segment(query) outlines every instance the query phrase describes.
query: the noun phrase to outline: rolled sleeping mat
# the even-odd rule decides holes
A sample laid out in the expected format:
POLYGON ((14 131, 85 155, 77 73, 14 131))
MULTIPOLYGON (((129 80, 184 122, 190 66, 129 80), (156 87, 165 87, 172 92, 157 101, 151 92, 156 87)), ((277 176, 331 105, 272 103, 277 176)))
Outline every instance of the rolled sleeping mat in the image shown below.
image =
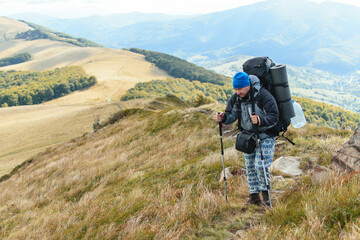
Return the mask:
POLYGON ((295 116, 290 90, 288 82, 286 67, 285 65, 276 65, 270 68, 270 72, 272 80, 272 87, 274 95, 278 105, 281 118, 283 120, 291 118, 295 116))

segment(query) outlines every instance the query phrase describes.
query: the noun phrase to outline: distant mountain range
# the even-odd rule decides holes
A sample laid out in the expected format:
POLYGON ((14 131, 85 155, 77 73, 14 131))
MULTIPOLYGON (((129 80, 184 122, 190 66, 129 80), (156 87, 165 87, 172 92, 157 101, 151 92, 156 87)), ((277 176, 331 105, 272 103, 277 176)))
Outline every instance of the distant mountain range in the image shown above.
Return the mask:
MULTIPOLYGON (((230 19, 232 18, 230 13, 239 11, 240 8, 223 12, 201 16, 185 18, 180 17, 176 20, 161 20, 161 18, 172 18, 166 15, 158 15, 159 22, 150 22, 149 18, 157 15, 145 14, 129 14, 128 24, 132 21, 142 21, 144 22, 131 24, 119 29, 128 29, 130 33, 132 28, 133 39, 130 42, 131 35, 125 36, 124 34, 124 39, 128 39, 129 45, 139 45, 147 43, 159 44, 155 48, 168 49, 163 52, 176 52, 174 55, 181 56, 189 61, 205 68, 227 76, 231 77, 238 71, 242 71, 242 65, 246 60, 255 55, 241 55, 234 50, 242 48, 239 44, 236 48, 225 48, 229 42, 237 42, 230 37, 222 39, 218 36, 225 36, 226 28, 223 28, 224 34, 215 34, 214 37, 223 42, 224 48, 217 50, 213 46, 218 43, 210 37, 208 42, 204 41, 203 46, 198 45, 197 49, 191 46, 191 41, 196 45, 197 41, 194 36, 198 36, 196 32, 208 27, 204 25, 200 26, 193 25, 194 30, 189 26, 200 19, 209 18, 209 22, 214 21, 216 14, 220 22, 231 22, 223 17, 228 13, 230 19), (144 30, 141 37, 137 31, 143 25, 150 25, 159 26, 155 31, 162 32, 169 31, 165 40, 160 33, 157 39, 150 30, 144 30), (183 25, 184 31, 177 37, 172 32, 175 26, 179 26, 186 21, 188 23, 183 25), (174 46, 175 45, 188 47, 191 51, 186 52, 174 46), (186 36, 190 37, 192 31, 192 40, 186 40, 186 36), (148 39, 142 43, 139 39, 148 39), (182 43, 175 43, 181 41, 177 39, 183 39, 182 43), (156 43, 161 41, 163 45, 156 43), (163 26, 166 22, 167 27, 163 26), (150 37, 155 38, 151 41, 150 37), (170 47, 173 43, 173 49, 170 47)), ((316 68, 307 66, 312 64, 309 64, 291 64, 290 58, 300 61, 303 56, 318 58, 323 57, 318 51, 311 53, 295 53, 290 51, 282 56, 278 55, 282 51, 276 52, 275 48, 267 48, 262 52, 255 49, 253 53, 270 56, 277 64, 287 64, 289 81, 291 86, 291 93, 296 96, 300 96, 323 101, 334 104, 355 112, 360 112, 360 70, 356 71, 357 67, 350 64, 348 67, 353 67, 352 71, 345 71, 347 68, 341 69, 346 73, 340 73, 334 69, 328 67, 324 70, 320 70, 316 68), (283 58, 288 58, 288 60, 280 60, 283 58)), ((28 25, 13 21, 8 27, 4 27, 5 30, 4 34, 0 34, 0 41, 3 37, 6 45, 0 47, 3 51, 0 54, 3 58, 14 56, 7 53, 12 45, 17 48, 24 45, 30 54, 36 56, 37 48, 34 41, 32 44, 20 41, 18 46, 13 42, 6 42, 20 32, 24 32, 17 36, 24 35, 25 39, 38 36, 38 37, 55 40, 52 35, 58 36, 57 41, 61 40, 67 42, 72 39, 80 43, 87 43, 86 39, 80 38, 69 38, 70 36, 33 24, 28 25), (29 32, 29 25, 42 33, 46 33, 45 37, 35 31, 29 32), (15 28, 20 24, 23 28, 15 28)), ((72 29, 86 29, 85 19, 64 20, 38 15, 27 15, 27 20, 33 23, 36 19, 54 24, 56 22, 62 26, 69 26, 69 22, 73 21, 72 29), (83 27, 76 27, 77 21, 80 21, 83 27)), ((51 62, 47 59, 40 59, 36 60, 38 66, 42 69, 50 64, 58 64, 62 62, 63 56, 63 52, 59 50, 56 56, 51 53, 51 62)), ((98 24, 101 22, 91 21, 92 17, 87 18, 88 25, 98 26, 99 30, 101 25, 105 28, 109 27, 109 37, 106 33, 99 31, 92 31, 99 36, 102 34, 102 39, 110 39, 112 29, 111 24, 105 24, 105 17, 96 16, 103 19, 103 24, 98 24)), ((358 50, 354 48, 351 54, 349 53, 342 58, 334 59, 334 64, 340 68, 341 64, 346 64, 340 60, 345 59, 351 63, 356 63, 360 60, 358 50)), ((82 48, 72 52, 69 56, 74 64, 81 57, 78 52, 79 50, 83 54, 93 48, 82 48)), ((17 66, 29 67, 34 65, 34 58, 31 62, 17 66)), ((249 48, 249 51, 244 47, 244 52, 251 51, 251 44, 243 44, 249 48)), ((246 37, 246 34, 233 33, 238 37, 246 37)), ((114 25, 127 24, 119 22, 114 20, 114 25)), ((1 24, 10 20, 3 17, 1 24)), ((289 40, 289 46, 295 48, 294 44, 289 40)), ((254 5, 251 5, 243 8, 253 9, 254 5)), ((282 2, 281 0, 275 0, 273 4, 282 2)), ((215 27, 213 29, 220 29, 220 23, 215 27)), ((278 35, 278 39, 286 35, 278 35)), ((319 5, 311 2, 307 2, 312 6, 312 4, 319 5)), ((262 6, 268 2, 256 5, 262 6)), ((352 46, 359 44, 355 41, 352 46)), ((291 4, 299 3, 297 0, 291 4)), ((80 37, 76 33, 71 34, 80 37)), ((254 46, 258 43, 254 40, 254 46)), ((323 58, 327 61, 331 58, 323 58)), ((19 49, 26 49, 23 46, 19 49)), ((149 44, 148 49, 152 49, 149 44)), ((95 65, 95 61, 90 63, 95 65)), ((112 16, 116 18, 120 16, 112 16)))
POLYGON ((318 3, 305 0, 270 0, 225 11, 203 15, 184 18, 160 14, 142 14, 138 13, 103 16, 95 16, 77 19, 50 19, 43 17, 22 16, 29 21, 36 20, 38 24, 72 35, 89 39, 105 46, 115 48, 126 48, 135 47, 167 53, 187 59, 196 56, 210 60, 239 55, 261 56, 266 55, 272 57, 275 61, 302 67, 311 67, 338 74, 352 73, 359 69, 360 61, 360 28, 355 26, 360 26, 360 8, 344 4, 328 2, 318 3))
POLYGON ((118 44, 118 40, 115 33, 120 29, 126 26, 130 26, 134 24, 145 22, 170 22, 176 19, 182 19, 186 17, 182 16, 177 16, 155 13, 141 13, 133 12, 135 13, 118 14, 114 14, 103 16, 95 15, 82 18, 68 19, 56 18, 34 13, 27 13, 11 15, 9 17, 16 19, 29 21, 64 33, 74 33, 74 35, 78 37, 82 36, 85 38, 90 39, 105 46, 115 48, 121 48, 118 44))

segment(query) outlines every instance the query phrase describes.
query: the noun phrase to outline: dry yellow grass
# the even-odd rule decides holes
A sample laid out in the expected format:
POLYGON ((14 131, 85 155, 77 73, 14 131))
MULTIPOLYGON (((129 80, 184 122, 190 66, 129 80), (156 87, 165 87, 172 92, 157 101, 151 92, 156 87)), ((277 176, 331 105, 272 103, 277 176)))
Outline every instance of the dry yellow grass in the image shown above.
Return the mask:
POLYGON ((0 15, 0 54, 4 48, 4 44, 9 40, 13 40, 17 33, 22 32, 24 32, 32 28, 30 27, 26 24, 6 17, 2 17, 0 15))
MULTIPOLYGON (((300 240, 302 236, 328 236, 320 213, 327 213, 328 199, 336 207, 344 207, 348 200, 358 193, 358 181, 354 181, 349 188, 341 183, 318 188, 295 188, 286 194, 293 199, 280 201, 278 193, 273 194, 275 209, 269 212, 260 207, 244 206, 245 199, 248 195, 246 177, 240 173, 227 181, 229 203, 224 200, 223 183, 219 181, 222 165, 217 125, 213 119, 213 115, 207 115, 170 98, 149 102, 152 108, 126 109, 117 123, 102 128, 96 133, 91 133, 47 149, 32 158, 32 162, 22 168, 7 180, 0 183, 0 239, 207 239, 272 239, 281 230, 285 237, 296 235, 300 240), (268 222, 258 225, 263 215, 280 223, 282 218, 296 217, 298 207, 308 210, 305 216, 310 221, 304 221, 297 227, 290 227, 284 231, 268 222), (289 212, 283 211, 291 207, 296 210, 289 212), (306 234, 309 227, 313 233, 306 234)), ((323 150, 316 148, 324 143, 320 139, 343 134, 348 137, 349 131, 331 131, 327 128, 309 125, 301 130, 291 129, 291 136, 297 140, 297 152, 307 151, 306 139, 312 136, 313 155, 317 156, 323 150)), ((233 137, 224 137, 225 164, 237 170, 244 166, 244 159, 233 147, 234 141, 233 137)), ((355 221, 346 225, 346 231, 342 234, 346 240, 359 233, 355 221)), ((225 107, 214 104, 206 106, 217 111, 225 107)), ((292 149, 283 149, 281 154, 288 155, 292 149)), ((280 188, 273 186, 282 191, 289 187, 280 188)), ((298 220, 303 220, 300 212, 298 220)))
POLYGON ((0 70, 33 70, 40 71, 74 65, 83 67, 88 74, 96 76, 98 84, 90 89, 73 93, 60 99, 54 100, 47 104, 71 104, 94 103, 105 102, 109 100, 116 100, 128 89, 132 87, 137 83, 157 79, 166 79, 170 77, 167 73, 161 70, 145 60, 143 55, 124 50, 92 47, 80 47, 68 43, 42 39, 32 41, 18 40, 14 39, 16 33, 25 31, 32 28, 21 22, 0 16, 0 36, 3 36, 0 40, 0 58, 10 57, 18 53, 27 52, 33 56, 30 61, 10 66, 0 67, 0 70))
MULTIPOLYGON (((214 123, 206 116, 194 112, 178 111, 151 113, 145 112, 129 116, 118 123, 101 130, 97 133, 84 136, 48 149, 34 158, 32 163, 6 181, 0 184, 0 237, 6 239, 30 238, 35 239, 143 239, 147 238, 170 239, 178 239, 191 233, 198 222, 210 224, 212 216, 217 215, 227 206, 222 194, 222 184, 218 183, 217 176, 220 171, 217 163, 205 163, 199 158, 213 151, 218 142, 217 136, 212 133, 217 130, 209 126, 214 123), (14 190, 11 186, 17 186, 14 190)), ((231 191, 239 188, 238 184, 229 184, 231 191)), ((232 205, 236 207, 240 205, 234 201, 232 205)))
POLYGON ((15 40, 10 42, 6 42, 2 52, 0 52, 0 58, 4 57, 8 57, 21 52, 29 52, 34 58, 27 62, 0 68, 0 70, 37 70, 39 71, 74 65, 83 67, 88 74, 96 76, 98 80, 98 84, 88 90, 75 92, 60 99, 54 100, 46 104, 69 104, 90 103, 105 102, 109 100, 118 100, 120 95, 137 83, 157 79, 168 79, 170 76, 150 63, 146 61, 142 55, 123 50, 106 48, 80 47, 65 43, 42 39, 33 41, 15 40))
POLYGON ((119 100, 120 95, 124 94, 127 90, 135 86, 135 83, 149 81, 155 79, 168 79, 170 76, 150 63, 144 60, 144 56, 123 50, 100 48, 98 53, 92 56, 77 62, 73 63, 73 65, 78 65, 84 68, 88 74, 96 76, 98 80, 98 84, 90 89, 84 91, 73 93, 60 99, 49 102, 49 104, 69 104, 83 102, 104 102, 110 100, 119 100))
POLYGON ((23 106, 7 108, 0 108, 0 174, 1 176, 11 171, 14 167, 28 159, 33 155, 43 150, 49 146, 80 136, 85 133, 92 131, 93 114, 101 116, 101 120, 105 120, 111 114, 118 110, 117 106, 110 104, 101 104, 97 105, 48 106, 41 105, 35 106, 23 106))
POLYGON ((360 175, 356 174, 343 175, 333 174, 330 182, 324 183, 316 187, 303 185, 302 187, 297 186, 292 192, 295 197, 287 194, 288 198, 283 198, 274 209, 265 216, 267 220, 259 224, 243 235, 244 239, 284 239, 288 240, 295 239, 358 239, 359 235, 359 207, 360 203, 359 196, 359 187, 360 175))
MULTIPOLYGON (((10 169, 32 154, 38 153, 33 160, 0 184, 0 239, 199 239, 275 239, 280 233, 286 239, 323 239, 331 235, 346 239, 357 239, 359 235, 358 221, 359 211, 359 177, 346 184, 339 183, 326 186, 295 189, 291 203, 287 205, 284 200, 275 201, 275 208, 265 216, 274 221, 258 223, 265 212, 262 208, 242 206, 248 192, 245 175, 238 175, 228 180, 229 203, 224 201, 223 183, 218 181, 222 167, 220 155, 217 124, 208 116, 183 106, 170 110, 147 111, 143 100, 124 103, 124 107, 140 106, 142 110, 135 110, 117 123, 101 129, 96 133, 82 134, 91 131, 93 113, 105 117, 118 109, 110 103, 95 104, 121 93, 122 85, 114 75, 126 76, 130 84, 152 75, 155 69, 149 64, 145 65, 142 77, 138 77, 137 59, 143 61, 140 55, 132 55, 135 64, 129 64, 128 53, 120 50, 115 54, 91 55, 90 60, 77 60, 88 72, 105 70, 97 76, 102 90, 93 88, 73 94, 61 100, 51 102, 58 105, 43 105, 0 109, 0 162, 10 169), (118 63, 108 62, 101 67, 102 60, 98 56, 114 57, 118 63), (281 219, 288 217, 290 222, 288 228, 284 229, 281 219), (301 222, 291 226, 291 215, 301 222), (86 96, 93 89, 97 96, 86 96), (338 219, 344 221, 340 227, 336 225, 338 219), (298 213, 297 209, 306 210, 306 214, 298 213)), ((320 161, 326 161, 334 150, 344 141, 349 132, 308 125, 300 130, 290 129, 289 134, 298 144, 291 149, 282 145, 280 154, 302 155, 305 159, 317 155, 320 161)), ((233 148, 234 138, 224 138, 226 165, 237 169, 243 165, 243 159, 233 148)), ((225 107, 214 104, 206 106, 216 111, 225 107)), ((96 51, 113 51, 106 49, 96 49, 96 51)), ((54 57, 53 65, 59 59, 54 57)), ((280 197, 274 194, 276 200, 280 197)), ((53 54, 60 53, 54 50, 53 54)))
POLYGON ((48 146, 76 137, 92 130, 93 114, 100 115, 103 120, 119 109, 110 103, 119 99, 122 94, 137 83, 154 79, 165 79, 170 77, 166 73, 145 60, 142 55, 123 50, 104 48, 80 47, 66 43, 43 39, 34 41, 14 40, 16 33, 25 31, 32 28, 23 23, 0 16, 0 58, 9 57, 22 52, 28 52, 33 56, 30 61, 23 63, 0 68, 0 70, 35 70, 39 71, 72 65, 82 66, 88 74, 96 76, 98 83, 94 86, 85 90, 74 92, 67 96, 44 103, 39 106, 25 106, 6 108, 0 108, 0 176, 9 172, 16 166, 48 146))

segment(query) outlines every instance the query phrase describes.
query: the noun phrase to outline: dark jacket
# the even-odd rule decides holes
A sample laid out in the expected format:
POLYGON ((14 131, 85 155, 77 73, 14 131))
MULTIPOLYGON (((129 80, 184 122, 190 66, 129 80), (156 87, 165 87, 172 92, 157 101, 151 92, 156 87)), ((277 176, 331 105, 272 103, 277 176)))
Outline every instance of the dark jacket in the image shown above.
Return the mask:
MULTIPOLYGON (((275 136, 270 129, 275 126, 279 119, 279 113, 277 105, 275 100, 268 90, 260 86, 260 81, 256 76, 250 75, 249 77, 253 87, 254 91, 255 107, 255 111, 260 118, 261 124, 258 128, 260 135, 260 139, 262 139, 275 136)), ((251 105, 250 93, 244 98, 242 98, 235 93, 230 99, 226 108, 225 112, 225 116, 223 122, 225 124, 230 124, 239 119, 239 129, 253 132, 253 128, 250 116, 252 112, 251 105)))

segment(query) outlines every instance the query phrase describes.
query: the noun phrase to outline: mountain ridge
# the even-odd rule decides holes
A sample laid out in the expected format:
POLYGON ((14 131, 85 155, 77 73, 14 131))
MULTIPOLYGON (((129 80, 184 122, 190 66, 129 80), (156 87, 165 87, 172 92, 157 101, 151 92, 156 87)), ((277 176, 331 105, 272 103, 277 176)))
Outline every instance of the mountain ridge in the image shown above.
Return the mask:
POLYGON ((228 57, 233 55, 270 56, 282 62, 301 67, 312 67, 338 74, 350 73, 358 70, 360 50, 360 46, 357 40, 360 36, 360 31, 352 26, 360 25, 360 8, 344 4, 327 2, 319 3, 307 1, 292 1, 275 0, 261 2, 229 10, 181 19, 163 22, 150 21, 128 25, 123 27, 106 30, 102 39, 97 39, 98 42, 110 47, 123 48, 137 47, 170 54, 187 59, 195 55, 203 55, 212 59, 220 57, 228 57))

